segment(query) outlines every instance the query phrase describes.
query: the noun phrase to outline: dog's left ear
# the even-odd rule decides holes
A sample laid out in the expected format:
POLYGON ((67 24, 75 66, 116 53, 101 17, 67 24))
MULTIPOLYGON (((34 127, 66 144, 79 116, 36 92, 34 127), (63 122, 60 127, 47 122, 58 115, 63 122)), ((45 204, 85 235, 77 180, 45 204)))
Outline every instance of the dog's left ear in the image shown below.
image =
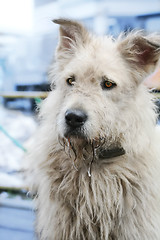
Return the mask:
POLYGON ((143 72, 147 74, 148 74, 154 70, 158 61, 160 58, 160 36, 154 35, 156 36, 151 35, 145 36, 140 32, 130 32, 124 39, 120 40, 120 42, 118 45, 119 50, 121 53, 124 59, 129 63, 133 70, 138 70, 139 72, 143 72))
POLYGON ((57 50, 57 54, 61 56, 61 54, 68 53, 74 53, 75 49, 77 49, 81 44, 81 46, 85 44, 87 42, 89 35, 87 30, 79 23, 78 22, 66 19, 54 19, 53 22, 60 25, 60 35, 59 44, 57 50))

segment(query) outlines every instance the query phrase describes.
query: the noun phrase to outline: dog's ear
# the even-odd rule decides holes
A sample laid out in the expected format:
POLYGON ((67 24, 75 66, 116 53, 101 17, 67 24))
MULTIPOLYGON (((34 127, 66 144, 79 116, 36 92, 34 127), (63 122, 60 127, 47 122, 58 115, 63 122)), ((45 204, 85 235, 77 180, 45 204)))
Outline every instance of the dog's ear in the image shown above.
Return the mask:
POLYGON ((157 63, 160 57, 160 36, 156 35, 150 35, 146 36, 141 32, 131 32, 126 36, 122 39, 121 39, 119 44, 118 45, 119 50, 123 56, 124 59, 129 63, 133 70, 134 69, 140 71, 138 72, 143 72, 147 74, 148 74, 155 69, 157 63))
POLYGON ((53 22, 60 25, 60 35, 59 44, 57 49, 57 53, 66 53, 71 52, 73 53, 78 46, 83 45, 86 43, 89 35, 87 30, 79 23, 75 21, 64 19, 54 19, 53 22))

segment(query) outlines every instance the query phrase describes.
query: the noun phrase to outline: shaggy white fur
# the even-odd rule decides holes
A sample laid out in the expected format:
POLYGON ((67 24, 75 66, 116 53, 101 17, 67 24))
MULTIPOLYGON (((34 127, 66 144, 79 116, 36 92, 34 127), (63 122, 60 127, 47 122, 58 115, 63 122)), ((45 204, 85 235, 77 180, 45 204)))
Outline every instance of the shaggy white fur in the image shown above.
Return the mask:
POLYGON ((40 113, 41 123, 33 145, 30 152, 32 180, 32 188, 37 190, 36 203, 37 211, 36 230, 40 240, 160 240, 160 154, 160 132, 156 124, 156 114, 152 96, 142 83, 145 76, 154 69, 160 55, 160 48, 158 44, 158 36, 146 36, 141 32, 132 32, 115 40, 110 37, 99 37, 93 36, 78 22, 60 19, 54 22, 60 25, 60 39, 56 54, 56 61, 51 68, 50 75, 53 88, 47 99, 43 102, 40 113), (102 151, 116 148, 125 150, 125 154, 118 154, 114 157, 100 157, 102 151))

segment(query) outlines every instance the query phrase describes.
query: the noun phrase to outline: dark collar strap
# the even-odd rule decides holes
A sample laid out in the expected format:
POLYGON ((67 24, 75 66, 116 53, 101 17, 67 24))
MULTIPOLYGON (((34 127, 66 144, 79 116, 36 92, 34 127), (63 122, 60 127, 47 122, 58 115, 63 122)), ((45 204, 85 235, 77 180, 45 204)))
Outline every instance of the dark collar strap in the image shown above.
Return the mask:
POLYGON ((103 150, 99 152, 99 158, 101 159, 105 159, 114 158, 125 154, 125 150, 122 148, 117 148, 119 147, 107 150, 103 150))

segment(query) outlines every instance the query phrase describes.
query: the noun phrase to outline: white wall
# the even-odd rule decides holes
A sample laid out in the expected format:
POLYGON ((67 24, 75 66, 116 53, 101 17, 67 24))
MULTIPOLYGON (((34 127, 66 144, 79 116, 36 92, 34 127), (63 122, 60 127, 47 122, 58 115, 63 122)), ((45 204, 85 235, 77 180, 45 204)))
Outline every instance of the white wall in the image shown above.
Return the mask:
POLYGON ((133 16, 160 12, 160 0, 100 0, 71 0, 58 0, 52 2, 54 3, 49 3, 36 8, 35 11, 35 16, 34 21, 35 19, 34 31, 40 33, 46 33, 53 32, 53 30, 56 26, 50 21, 53 19, 59 17, 63 17, 82 20, 86 18, 95 17, 94 25, 96 25, 93 27, 97 33, 103 33, 105 29, 101 29, 99 26, 105 26, 109 23, 106 17, 109 16, 133 16), (98 25, 98 28, 96 27, 98 25))
POLYGON ((0 0, 0 32, 7 33, 11 33, 24 34, 32 32, 33 28, 33 24, 34 4, 34 0, 0 0))

